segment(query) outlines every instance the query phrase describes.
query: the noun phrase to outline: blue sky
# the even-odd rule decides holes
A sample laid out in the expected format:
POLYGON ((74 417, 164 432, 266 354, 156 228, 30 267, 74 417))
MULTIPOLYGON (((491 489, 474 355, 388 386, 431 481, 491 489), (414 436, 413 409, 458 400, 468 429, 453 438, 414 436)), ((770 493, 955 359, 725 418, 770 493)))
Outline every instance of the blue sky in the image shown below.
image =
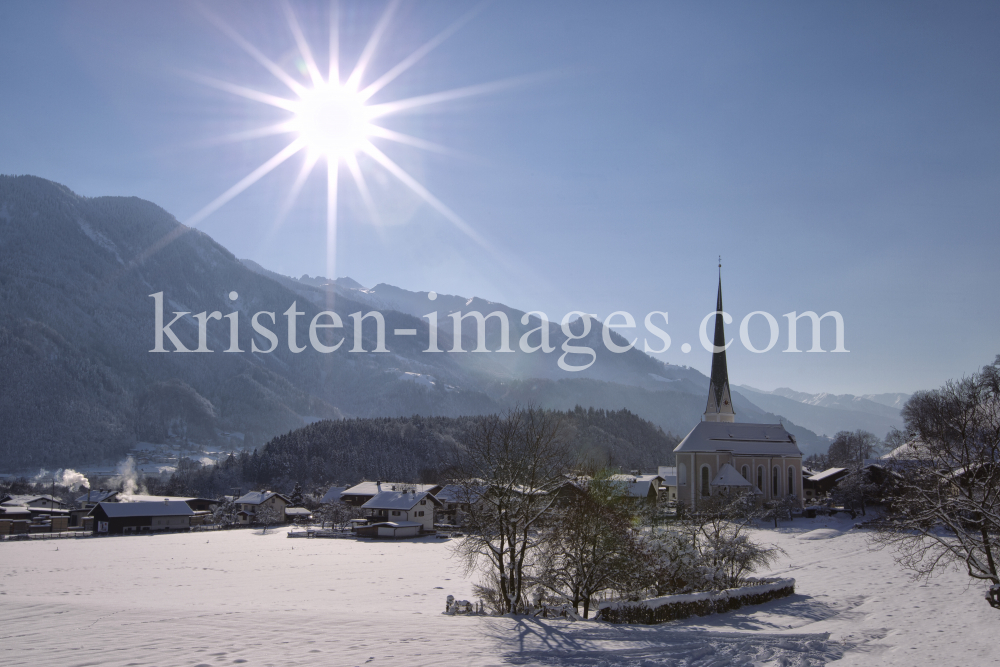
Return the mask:
MULTIPOLYGON (((572 309, 595 313, 669 311, 672 346, 662 359, 707 370, 711 359, 698 344, 697 325, 714 304, 717 255, 723 255, 724 298, 738 345, 729 353, 731 381, 769 389, 868 393, 929 388, 974 370, 1000 353, 997 256, 1000 190, 1000 5, 993 3, 850 2, 670 3, 493 2, 372 99, 377 103, 501 80, 516 80, 499 90, 388 118, 384 126, 448 147, 444 155, 376 140, 376 144, 485 240, 487 251, 366 156, 359 159, 380 213, 374 225, 350 177, 340 176, 336 272, 362 282, 481 297, 559 317, 572 309), (837 310, 845 316, 848 354, 787 354, 783 313, 837 310), (778 345, 763 355, 739 346, 738 322, 755 309, 772 313, 783 327, 778 345)), ((212 23, 196 3, 0 3, 0 174, 34 174, 66 184, 81 195, 133 195, 154 201, 184 221, 289 143, 287 135, 229 144, 212 139, 274 122, 285 113, 199 83, 192 75, 207 76, 285 97, 291 92, 212 23)), ((197 225, 235 253, 290 276, 325 272, 325 170, 317 167, 279 228, 276 222, 303 159, 298 154, 197 225)), ((402 2, 374 56, 364 82, 372 81, 468 12, 466 2, 402 2)), ((206 6, 299 81, 295 43, 279 4, 241 2, 206 6)), ((354 65, 387 3, 340 3, 340 57, 346 68, 354 65)), ((319 60, 326 59, 330 4, 291 4, 319 60)), ((749 331, 758 348, 768 340, 759 317, 749 331)))

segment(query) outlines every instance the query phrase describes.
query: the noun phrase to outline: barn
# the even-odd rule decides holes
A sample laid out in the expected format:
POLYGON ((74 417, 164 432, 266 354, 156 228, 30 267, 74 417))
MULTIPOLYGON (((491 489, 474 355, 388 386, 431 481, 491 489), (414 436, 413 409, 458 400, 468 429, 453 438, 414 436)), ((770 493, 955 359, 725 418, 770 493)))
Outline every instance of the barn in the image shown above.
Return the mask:
POLYGON ((189 530, 194 512, 186 502, 175 500, 167 500, 158 502, 100 503, 90 512, 93 519, 93 533, 98 534, 114 534, 174 530, 189 530))

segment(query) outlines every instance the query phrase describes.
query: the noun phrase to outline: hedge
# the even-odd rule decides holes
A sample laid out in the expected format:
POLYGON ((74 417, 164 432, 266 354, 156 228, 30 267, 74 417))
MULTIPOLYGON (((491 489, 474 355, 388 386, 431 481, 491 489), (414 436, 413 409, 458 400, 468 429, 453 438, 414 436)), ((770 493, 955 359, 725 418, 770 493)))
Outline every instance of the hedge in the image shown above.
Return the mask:
POLYGON ((795 579, 777 579, 746 587, 712 592, 667 596, 643 601, 602 603, 599 609, 598 618, 611 623, 626 623, 653 624, 682 619, 694 616, 703 616, 730 611, 749 605, 757 605, 794 594, 795 579))

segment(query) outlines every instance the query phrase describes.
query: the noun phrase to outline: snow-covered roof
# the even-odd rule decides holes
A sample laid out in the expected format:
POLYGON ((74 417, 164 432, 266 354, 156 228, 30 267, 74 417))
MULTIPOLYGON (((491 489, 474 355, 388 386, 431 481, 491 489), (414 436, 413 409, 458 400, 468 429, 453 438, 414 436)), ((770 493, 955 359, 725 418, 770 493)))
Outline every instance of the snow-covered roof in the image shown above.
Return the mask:
POLYGON ((416 484, 385 482, 367 482, 362 482, 343 491, 341 495, 360 495, 375 496, 379 491, 379 484, 382 491, 401 491, 405 489, 414 489, 418 492, 429 492, 436 488, 440 485, 432 484, 416 484))
POLYGON ((6 496, 7 500, 3 500, 3 504, 18 505, 22 505, 27 506, 39 501, 53 502, 60 505, 66 504, 50 495, 21 495, 15 494, 6 496))
POLYGON ((677 486, 677 470, 676 466, 658 466, 658 475, 663 479, 663 484, 667 486, 677 486))
POLYGON ((440 501, 429 493, 425 491, 413 493, 400 491, 382 491, 361 506, 366 509, 403 510, 408 511, 419 504, 421 500, 428 500, 433 504, 441 505, 440 501))
POLYGON ((663 479, 660 475, 656 474, 635 475, 618 474, 609 476, 611 480, 617 482, 624 482, 627 488, 628 494, 633 497, 646 497, 650 494, 650 489, 658 489, 659 484, 663 479))
POLYGON ((460 485, 449 484, 443 487, 435 496, 441 503, 453 503, 476 502, 482 494, 482 488, 472 487, 467 488, 460 485))
POLYGON ((325 493, 321 500, 323 504, 339 501, 343 492, 346 490, 346 487, 338 486, 333 486, 325 493))
POLYGON ((823 480, 829 478, 842 472, 846 472, 846 468, 833 467, 811 476, 807 479, 814 482, 823 480))
POLYGON ((80 504, 89 502, 90 503, 97 503, 109 501, 119 494, 117 491, 96 489, 82 495, 76 498, 76 502, 80 504))
POLYGON ((109 517, 113 518, 132 517, 175 516, 189 516, 194 513, 185 501, 168 500, 157 502, 107 503, 101 503, 94 509, 92 513, 100 509, 109 517))
POLYGON ((197 499, 193 497, 157 496, 153 495, 133 494, 119 494, 119 502, 162 502, 166 500, 178 501, 185 502, 197 499))
POLYGON ((718 473, 710 482, 710 486, 752 487, 753 485, 747 480, 729 463, 725 463, 721 467, 718 473))
POLYGON ((381 522, 373 524, 367 524, 370 526, 380 526, 403 527, 421 527, 424 525, 418 522, 408 521, 389 521, 387 522, 381 522))
POLYGON ((254 492, 248 492, 236 500, 235 503, 242 504, 259 505, 275 496, 279 497, 287 503, 291 503, 289 499, 283 495, 272 491, 256 491, 254 492))
POLYGON ((932 454, 930 453, 926 444, 919 440, 912 440, 896 448, 881 458, 885 460, 923 460, 932 458, 932 454))
POLYGON ((13 517, 30 516, 31 512, 27 507, 19 505, 11 505, 5 504, 0 506, 0 515, 9 518, 13 517))
POLYGON ((285 508, 285 514, 290 517, 295 516, 303 517, 304 516, 310 516, 312 513, 312 511, 306 508, 300 507, 285 508))
POLYGON ((736 455, 751 455, 801 457, 801 453, 792 434, 788 432, 782 424, 764 424, 713 422, 701 422, 675 447, 674 452, 730 452, 736 455))

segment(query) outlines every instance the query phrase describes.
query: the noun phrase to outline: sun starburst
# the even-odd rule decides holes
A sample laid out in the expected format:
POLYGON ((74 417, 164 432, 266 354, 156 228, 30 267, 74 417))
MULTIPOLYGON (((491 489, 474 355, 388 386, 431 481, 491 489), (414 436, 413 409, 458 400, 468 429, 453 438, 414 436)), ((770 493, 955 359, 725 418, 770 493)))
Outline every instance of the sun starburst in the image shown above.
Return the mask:
POLYGON ((308 81, 304 82, 286 71, 221 19, 206 10, 206 16, 249 55, 291 90, 292 97, 281 97, 236 84, 202 76, 194 77, 207 85, 288 112, 288 117, 281 122, 224 138, 230 141, 243 141, 281 134, 291 135, 291 141, 281 150, 196 213, 186 222, 189 227, 196 225, 293 156, 304 151, 306 155, 283 208, 285 212, 293 205, 303 186, 317 164, 324 162, 327 170, 326 255, 326 276, 335 277, 339 172, 342 164, 350 175, 373 220, 377 221, 376 207, 358 159, 362 153, 412 191, 474 241, 485 247, 485 242, 467 223, 375 145, 376 139, 428 150, 442 149, 430 142, 383 127, 375 122, 380 118, 473 95, 491 92, 510 85, 513 81, 502 81, 374 104, 369 101, 373 96, 414 65, 474 16, 482 7, 475 8, 372 82, 364 86, 368 67, 399 5, 398 0, 393 0, 378 21, 355 66, 345 80, 340 77, 338 26, 336 4, 331 7, 329 63, 325 73, 320 67, 293 11, 287 3, 283 6, 288 26, 303 62, 308 81))

